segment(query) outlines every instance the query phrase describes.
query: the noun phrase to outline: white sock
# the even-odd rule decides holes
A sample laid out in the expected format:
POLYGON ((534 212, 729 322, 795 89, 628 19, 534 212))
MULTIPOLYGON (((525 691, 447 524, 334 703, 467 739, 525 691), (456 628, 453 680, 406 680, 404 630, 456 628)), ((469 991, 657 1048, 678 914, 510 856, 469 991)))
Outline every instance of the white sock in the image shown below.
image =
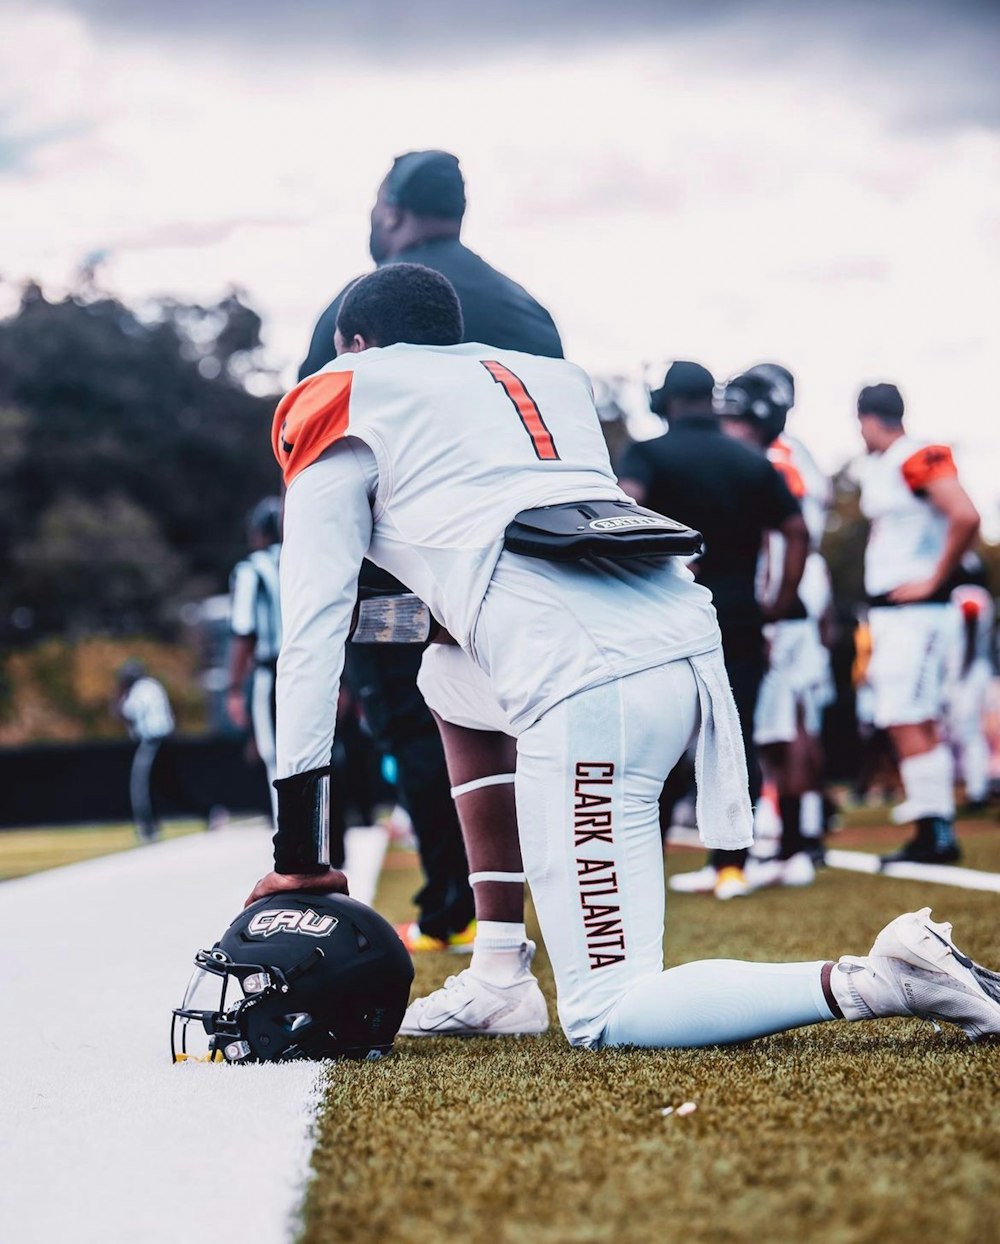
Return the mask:
POLYGON ((927 817, 941 817, 949 820, 954 817, 954 765, 950 749, 940 744, 930 751, 903 759, 900 763, 900 772, 904 787, 906 812, 915 820, 927 817))
POLYGON ((965 742, 962 751, 962 759, 967 799, 974 801, 980 801, 986 799, 988 793, 989 765, 989 754, 987 742, 981 731, 977 732, 965 742))
POLYGON ((720 960, 687 963, 636 983, 612 1010, 603 1035, 602 1045, 629 1044, 657 1048, 694 1047, 733 1043, 835 1018, 823 994, 821 974, 825 962, 773 964, 720 960))
POLYGON ((823 802, 821 793, 817 791, 808 791, 801 796, 800 830, 803 835, 812 838, 821 838, 823 831, 823 802))
POLYGON ((489 921, 477 921, 476 933, 469 970, 476 976, 493 984, 503 986, 513 983, 530 975, 530 965, 525 965, 523 949, 528 937, 524 923, 489 921))

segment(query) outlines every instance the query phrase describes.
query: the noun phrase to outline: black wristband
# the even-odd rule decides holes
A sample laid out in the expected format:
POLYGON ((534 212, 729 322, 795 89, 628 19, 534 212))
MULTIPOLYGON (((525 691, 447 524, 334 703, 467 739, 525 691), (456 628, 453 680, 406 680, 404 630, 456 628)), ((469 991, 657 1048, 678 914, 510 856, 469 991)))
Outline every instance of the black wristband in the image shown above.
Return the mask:
POLYGON ((277 780, 273 784, 278 796, 277 830, 273 838, 274 856, 274 871, 280 874, 307 874, 324 872, 330 867, 329 844, 329 785, 330 767, 326 766, 277 780))

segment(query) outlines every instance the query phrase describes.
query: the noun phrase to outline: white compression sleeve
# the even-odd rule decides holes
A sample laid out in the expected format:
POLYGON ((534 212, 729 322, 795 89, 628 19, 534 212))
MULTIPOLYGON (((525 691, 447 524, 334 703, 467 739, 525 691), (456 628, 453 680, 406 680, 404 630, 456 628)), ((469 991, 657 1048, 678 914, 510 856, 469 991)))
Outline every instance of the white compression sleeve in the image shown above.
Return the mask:
POLYGON ((601 1044, 670 1048, 694 1047, 733 1043, 835 1018, 824 997, 821 979, 822 962, 774 964, 721 960, 691 962, 637 982, 611 1011, 601 1044))
POLYGON ((337 700, 346 640, 356 599, 358 574, 373 531, 371 500, 378 480, 373 454, 357 441, 340 441, 326 455, 294 479, 286 495, 280 571, 283 638, 277 673, 277 775, 281 778, 328 765, 335 728, 337 700))

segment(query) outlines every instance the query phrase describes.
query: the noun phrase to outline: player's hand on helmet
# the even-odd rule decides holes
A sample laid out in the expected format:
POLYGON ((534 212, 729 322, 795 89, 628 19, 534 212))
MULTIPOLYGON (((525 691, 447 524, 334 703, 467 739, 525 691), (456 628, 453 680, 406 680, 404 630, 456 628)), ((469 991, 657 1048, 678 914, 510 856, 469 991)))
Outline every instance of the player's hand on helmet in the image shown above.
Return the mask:
POLYGON ((329 868, 325 872, 305 874, 280 874, 272 871, 259 880, 244 903, 244 908, 260 899, 290 891, 302 891, 314 893, 334 893, 349 894, 347 876, 339 869, 329 868))
POLYGON ((939 586, 936 577, 927 579, 912 581, 901 585, 889 593, 889 599, 898 604, 918 603, 926 600, 936 592, 939 586))

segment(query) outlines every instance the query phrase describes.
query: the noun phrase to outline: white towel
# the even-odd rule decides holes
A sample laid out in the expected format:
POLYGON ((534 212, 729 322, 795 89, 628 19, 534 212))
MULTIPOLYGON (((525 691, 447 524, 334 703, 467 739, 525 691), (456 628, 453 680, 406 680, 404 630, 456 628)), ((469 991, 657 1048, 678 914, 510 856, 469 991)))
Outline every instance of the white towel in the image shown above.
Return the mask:
POLYGON ((701 840, 706 847, 733 850, 749 847, 753 841, 753 816, 748 787, 748 774, 739 718, 721 652, 717 650, 689 658, 698 686, 701 715, 701 724, 696 745, 695 768, 696 792, 696 819, 701 840))

